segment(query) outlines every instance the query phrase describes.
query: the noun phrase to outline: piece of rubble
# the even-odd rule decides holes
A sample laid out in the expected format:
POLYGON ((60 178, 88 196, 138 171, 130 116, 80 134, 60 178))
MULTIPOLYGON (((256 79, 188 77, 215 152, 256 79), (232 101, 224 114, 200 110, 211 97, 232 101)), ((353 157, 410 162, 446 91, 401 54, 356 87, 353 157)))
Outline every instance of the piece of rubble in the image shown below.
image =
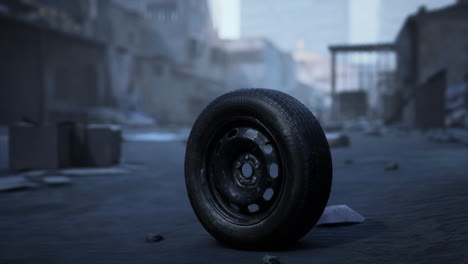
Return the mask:
POLYGON ((388 164, 385 168, 385 170, 390 171, 397 170, 399 167, 398 163, 392 163, 388 164))
POLYGON ((263 258, 263 264, 280 264, 279 258, 277 256, 265 255, 263 258))
POLYGON ((380 128, 378 127, 370 126, 372 127, 368 127, 363 130, 363 134, 367 136, 379 137, 382 136, 382 132, 380 128))
POLYGON ((326 133, 326 137, 329 145, 331 148, 338 147, 346 147, 350 145, 350 140, 348 136, 345 134, 340 132, 338 133, 326 133))
POLYGON ((361 215, 346 205, 334 205, 326 207, 320 219, 316 224, 316 226, 334 226, 352 224, 356 224, 364 222, 365 218, 361 215))
POLYGON ((164 238, 163 236, 158 234, 148 233, 145 238, 145 242, 148 243, 156 243, 161 241, 165 239, 164 238))
POLYGON ((128 170, 123 168, 117 167, 101 167, 99 168, 75 168, 58 170, 57 172, 60 174, 67 175, 76 176, 97 175, 103 175, 120 174, 124 174, 129 172, 128 170))
POLYGON ((29 170, 31 171, 27 171, 21 172, 21 176, 22 176, 28 179, 34 179, 40 177, 41 177, 49 172, 49 170, 29 170))
POLYGON ((71 179, 69 177, 63 176, 55 176, 51 175, 53 176, 46 176, 42 178, 42 182, 48 185, 54 186, 65 185, 66 185, 71 183, 71 179))
POLYGON ((10 176, 6 177, 0 178, 0 191, 10 191, 34 188, 38 187, 38 184, 31 182, 27 180, 22 176, 10 176))

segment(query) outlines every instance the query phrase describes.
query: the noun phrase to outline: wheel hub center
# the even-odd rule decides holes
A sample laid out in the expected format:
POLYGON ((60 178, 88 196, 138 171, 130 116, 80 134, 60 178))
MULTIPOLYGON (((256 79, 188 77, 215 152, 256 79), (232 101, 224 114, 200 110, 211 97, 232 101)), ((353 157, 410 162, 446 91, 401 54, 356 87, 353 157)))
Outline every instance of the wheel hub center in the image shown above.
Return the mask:
POLYGON ((246 187, 252 187, 256 185, 258 181, 261 174, 260 167, 260 163, 254 155, 248 153, 242 155, 238 157, 234 163, 234 168, 233 173, 237 183, 241 186, 246 187))

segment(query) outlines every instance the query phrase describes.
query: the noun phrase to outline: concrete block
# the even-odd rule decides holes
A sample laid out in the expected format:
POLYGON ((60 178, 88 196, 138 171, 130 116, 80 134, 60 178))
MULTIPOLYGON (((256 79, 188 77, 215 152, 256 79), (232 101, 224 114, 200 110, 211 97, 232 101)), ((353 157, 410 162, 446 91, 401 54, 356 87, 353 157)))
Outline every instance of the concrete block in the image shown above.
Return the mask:
POLYGON ((59 126, 54 125, 46 126, 15 125, 9 128, 9 162, 10 168, 15 170, 36 169, 55 169, 69 166, 71 163, 69 152, 70 152, 70 131, 69 127, 59 126))
POLYGON ((121 131, 120 127, 111 125, 87 125, 85 129, 84 142, 83 148, 85 151, 84 166, 109 166, 117 164, 120 162, 121 150, 121 131))

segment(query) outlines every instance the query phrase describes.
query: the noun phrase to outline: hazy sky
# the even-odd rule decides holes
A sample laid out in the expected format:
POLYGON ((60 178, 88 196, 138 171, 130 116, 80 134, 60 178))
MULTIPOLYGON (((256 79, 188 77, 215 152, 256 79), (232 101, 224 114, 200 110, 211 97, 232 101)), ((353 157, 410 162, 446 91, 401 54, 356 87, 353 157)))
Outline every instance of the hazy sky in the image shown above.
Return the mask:
POLYGON ((218 28, 220 37, 229 39, 238 38, 240 35, 240 0, 210 0, 210 5, 212 10, 217 9, 220 14, 219 17, 214 17, 215 24, 218 28))
MULTIPOLYGON (((350 25, 342 25, 345 26, 349 26, 350 32, 350 37, 349 41, 352 43, 366 43, 379 41, 378 26, 379 0, 350 0, 350 25)), ((221 38, 238 38, 240 35, 240 0, 209 0, 212 11, 217 10, 219 16, 214 18, 217 27, 221 38)), ((417 0, 415 4, 416 5, 423 3, 432 8, 441 6, 440 2, 453 2, 456 0, 417 0)), ((391 0, 383 0, 386 1, 393 1, 391 0)))
MULTIPOLYGON (((377 18, 378 1, 374 0, 351 0, 351 14, 360 14, 357 16, 353 16, 351 28, 357 28, 360 30, 351 30, 351 42, 369 42, 373 40, 377 37, 377 25, 375 22, 377 18)), ((218 27, 219 33, 221 38, 238 38, 240 35, 240 0, 210 0, 210 3, 212 10, 217 9, 220 14, 218 18, 214 18, 218 27)))

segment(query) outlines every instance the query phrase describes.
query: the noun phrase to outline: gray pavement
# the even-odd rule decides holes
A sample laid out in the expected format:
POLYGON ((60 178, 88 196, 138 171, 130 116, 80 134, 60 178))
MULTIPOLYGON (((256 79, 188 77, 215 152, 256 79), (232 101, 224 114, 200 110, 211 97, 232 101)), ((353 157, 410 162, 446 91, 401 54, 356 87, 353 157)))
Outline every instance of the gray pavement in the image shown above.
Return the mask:
POLYGON ((334 171, 334 182, 329 205, 346 204, 367 218, 363 224, 325 228, 315 228, 299 242, 289 248, 275 252, 243 251, 226 248, 217 243, 200 225, 190 207, 184 186, 183 165, 185 147, 183 141, 153 142, 125 142, 123 149, 123 166, 131 171, 125 174, 80 176, 72 177, 72 184, 59 187, 44 187, 34 190, 0 193, 0 263, 260 263, 265 254, 279 256, 281 263, 468 263, 468 147, 458 144, 440 144, 429 141, 418 132, 405 135, 386 135, 380 138, 368 137, 351 134, 351 147, 333 149, 334 171), (153 244, 144 242, 147 233, 162 234, 165 240, 153 244), (393 162, 399 163, 399 170, 385 171, 384 167, 393 162))

